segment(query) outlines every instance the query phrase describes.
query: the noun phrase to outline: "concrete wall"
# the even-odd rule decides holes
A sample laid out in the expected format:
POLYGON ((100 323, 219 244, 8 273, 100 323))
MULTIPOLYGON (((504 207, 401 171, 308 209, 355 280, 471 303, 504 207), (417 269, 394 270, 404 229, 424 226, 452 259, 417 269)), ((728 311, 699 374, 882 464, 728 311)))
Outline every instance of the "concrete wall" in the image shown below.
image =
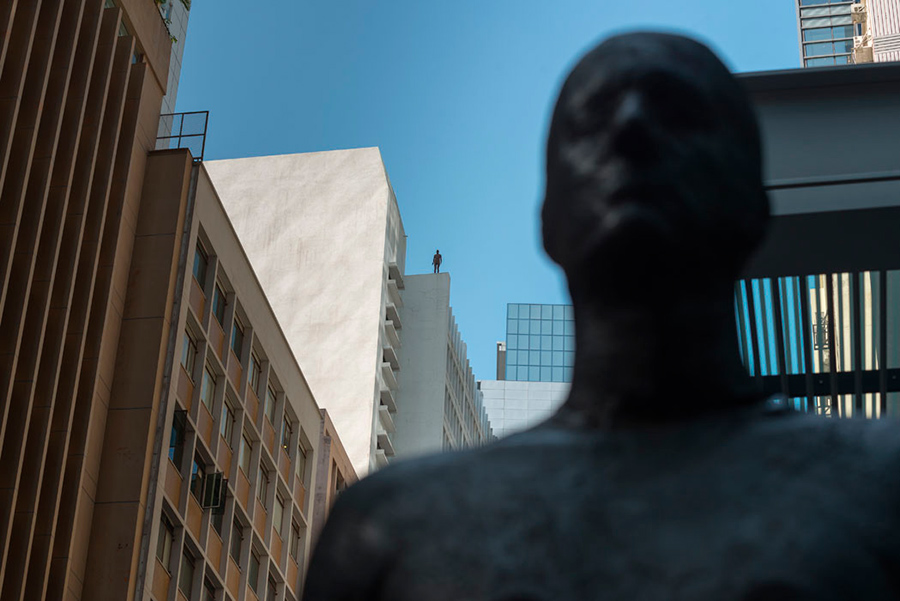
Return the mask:
POLYGON ((380 330, 384 317, 385 241, 388 210, 392 195, 378 148, 361 149, 207 162, 206 167, 319 404, 329 412, 358 474, 369 472, 375 445, 373 437, 382 349, 380 330))
POLYGON ((533 426, 548 418, 565 401, 570 387, 568 383, 500 381, 482 380, 479 385, 483 395, 483 400, 495 437, 500 438, 533 426))
POLYGON ((403 379, 397 401, 399 409, 395 419, 394 445, 398 458, 405 458, 441 451, 443 442, 443 422, 447 366, 450 283, 449 273, 406 275, 401 314, 404 332, 401 371, 403 379))

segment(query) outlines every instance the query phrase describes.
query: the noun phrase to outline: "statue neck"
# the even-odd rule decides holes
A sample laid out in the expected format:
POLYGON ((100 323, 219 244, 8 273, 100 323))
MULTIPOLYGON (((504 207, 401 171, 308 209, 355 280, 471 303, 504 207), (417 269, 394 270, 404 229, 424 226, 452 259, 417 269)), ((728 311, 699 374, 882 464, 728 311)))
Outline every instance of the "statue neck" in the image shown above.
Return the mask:
POLYGON ((576 353, 571 392, 558 417, 571 424, 592 427, 610 427, 632 423, 667 421, 756 402, 762 397, 741 363, 737 341, 733 301, 727 293, 715 298, 665 298, 667 291, 663 287, 653 305, 616 306, 576 303, 576 353))

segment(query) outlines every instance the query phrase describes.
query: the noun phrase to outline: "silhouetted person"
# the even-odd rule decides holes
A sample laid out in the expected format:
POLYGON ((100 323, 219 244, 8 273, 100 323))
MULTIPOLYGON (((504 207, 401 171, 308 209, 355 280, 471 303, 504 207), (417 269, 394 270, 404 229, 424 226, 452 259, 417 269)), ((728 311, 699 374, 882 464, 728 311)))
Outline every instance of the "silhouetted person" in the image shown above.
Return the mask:
POLYGON ((438 249, 433 257, 433 261, 434 273, 439 273, 442 262, 442 257, 438 249))
POLYGON ((750 103, 738 82, 709 50, 692 40, 664 34, 632 34, 611 38, 585 56, 566 79, 553 115, 548 141, 546 193, 542 216, 545 249, 565 269, 575 310, 577 350, 571 394, 558 413, 541 425, 482 448, 396 464, 351 487, 337 503, 312 558, 305 594, 306 601, 387 600, 549 601, 590 600, 876 600, 900 598, 900 433, 895 423, 829 420, 790 412, 757 393, 738 356, 732 283, 764 232, 769 210, 762 182, 759 132, 750 103))

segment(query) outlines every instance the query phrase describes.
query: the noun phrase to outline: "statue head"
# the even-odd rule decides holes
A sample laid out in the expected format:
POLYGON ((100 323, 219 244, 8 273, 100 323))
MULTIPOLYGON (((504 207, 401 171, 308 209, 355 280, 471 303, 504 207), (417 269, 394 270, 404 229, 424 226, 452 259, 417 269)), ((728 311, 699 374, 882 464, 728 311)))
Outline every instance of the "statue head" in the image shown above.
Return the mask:
POLYGON ((707 47, 686 37, 657 33, 633 33, 609 38, 583 57, 563 84, 552 118, 547 148, 546 193, 542 212, 544 245, 549 255, 565 269, 575 302, 586 293, 633 302, 661 281, 687 283, 693 286, 730 285, 761 238, 770 212, 762 179, 760 135, 754 111, 741 85, 707 47))

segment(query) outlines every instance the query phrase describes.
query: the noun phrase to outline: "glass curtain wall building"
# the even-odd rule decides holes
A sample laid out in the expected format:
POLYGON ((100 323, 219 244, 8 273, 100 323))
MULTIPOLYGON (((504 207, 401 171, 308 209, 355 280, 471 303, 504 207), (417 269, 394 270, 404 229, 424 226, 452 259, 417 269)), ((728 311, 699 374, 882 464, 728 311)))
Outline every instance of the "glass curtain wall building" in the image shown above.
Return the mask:
POLYGON ((840 65, 853 63, 854 36, 861 35, 861 24, 855 22, 852 14, 854 2, 831 0, 796 0, 799 19, 801 55, 804 67, 814 67, 840 65))
POLYGON ((574 335, 574 313, 571 305, 532 304, 520 304, 510 303, 507 307, 507 326, 505 372, 506 380, 540 382, 571 382, 575 348, 574 335))

